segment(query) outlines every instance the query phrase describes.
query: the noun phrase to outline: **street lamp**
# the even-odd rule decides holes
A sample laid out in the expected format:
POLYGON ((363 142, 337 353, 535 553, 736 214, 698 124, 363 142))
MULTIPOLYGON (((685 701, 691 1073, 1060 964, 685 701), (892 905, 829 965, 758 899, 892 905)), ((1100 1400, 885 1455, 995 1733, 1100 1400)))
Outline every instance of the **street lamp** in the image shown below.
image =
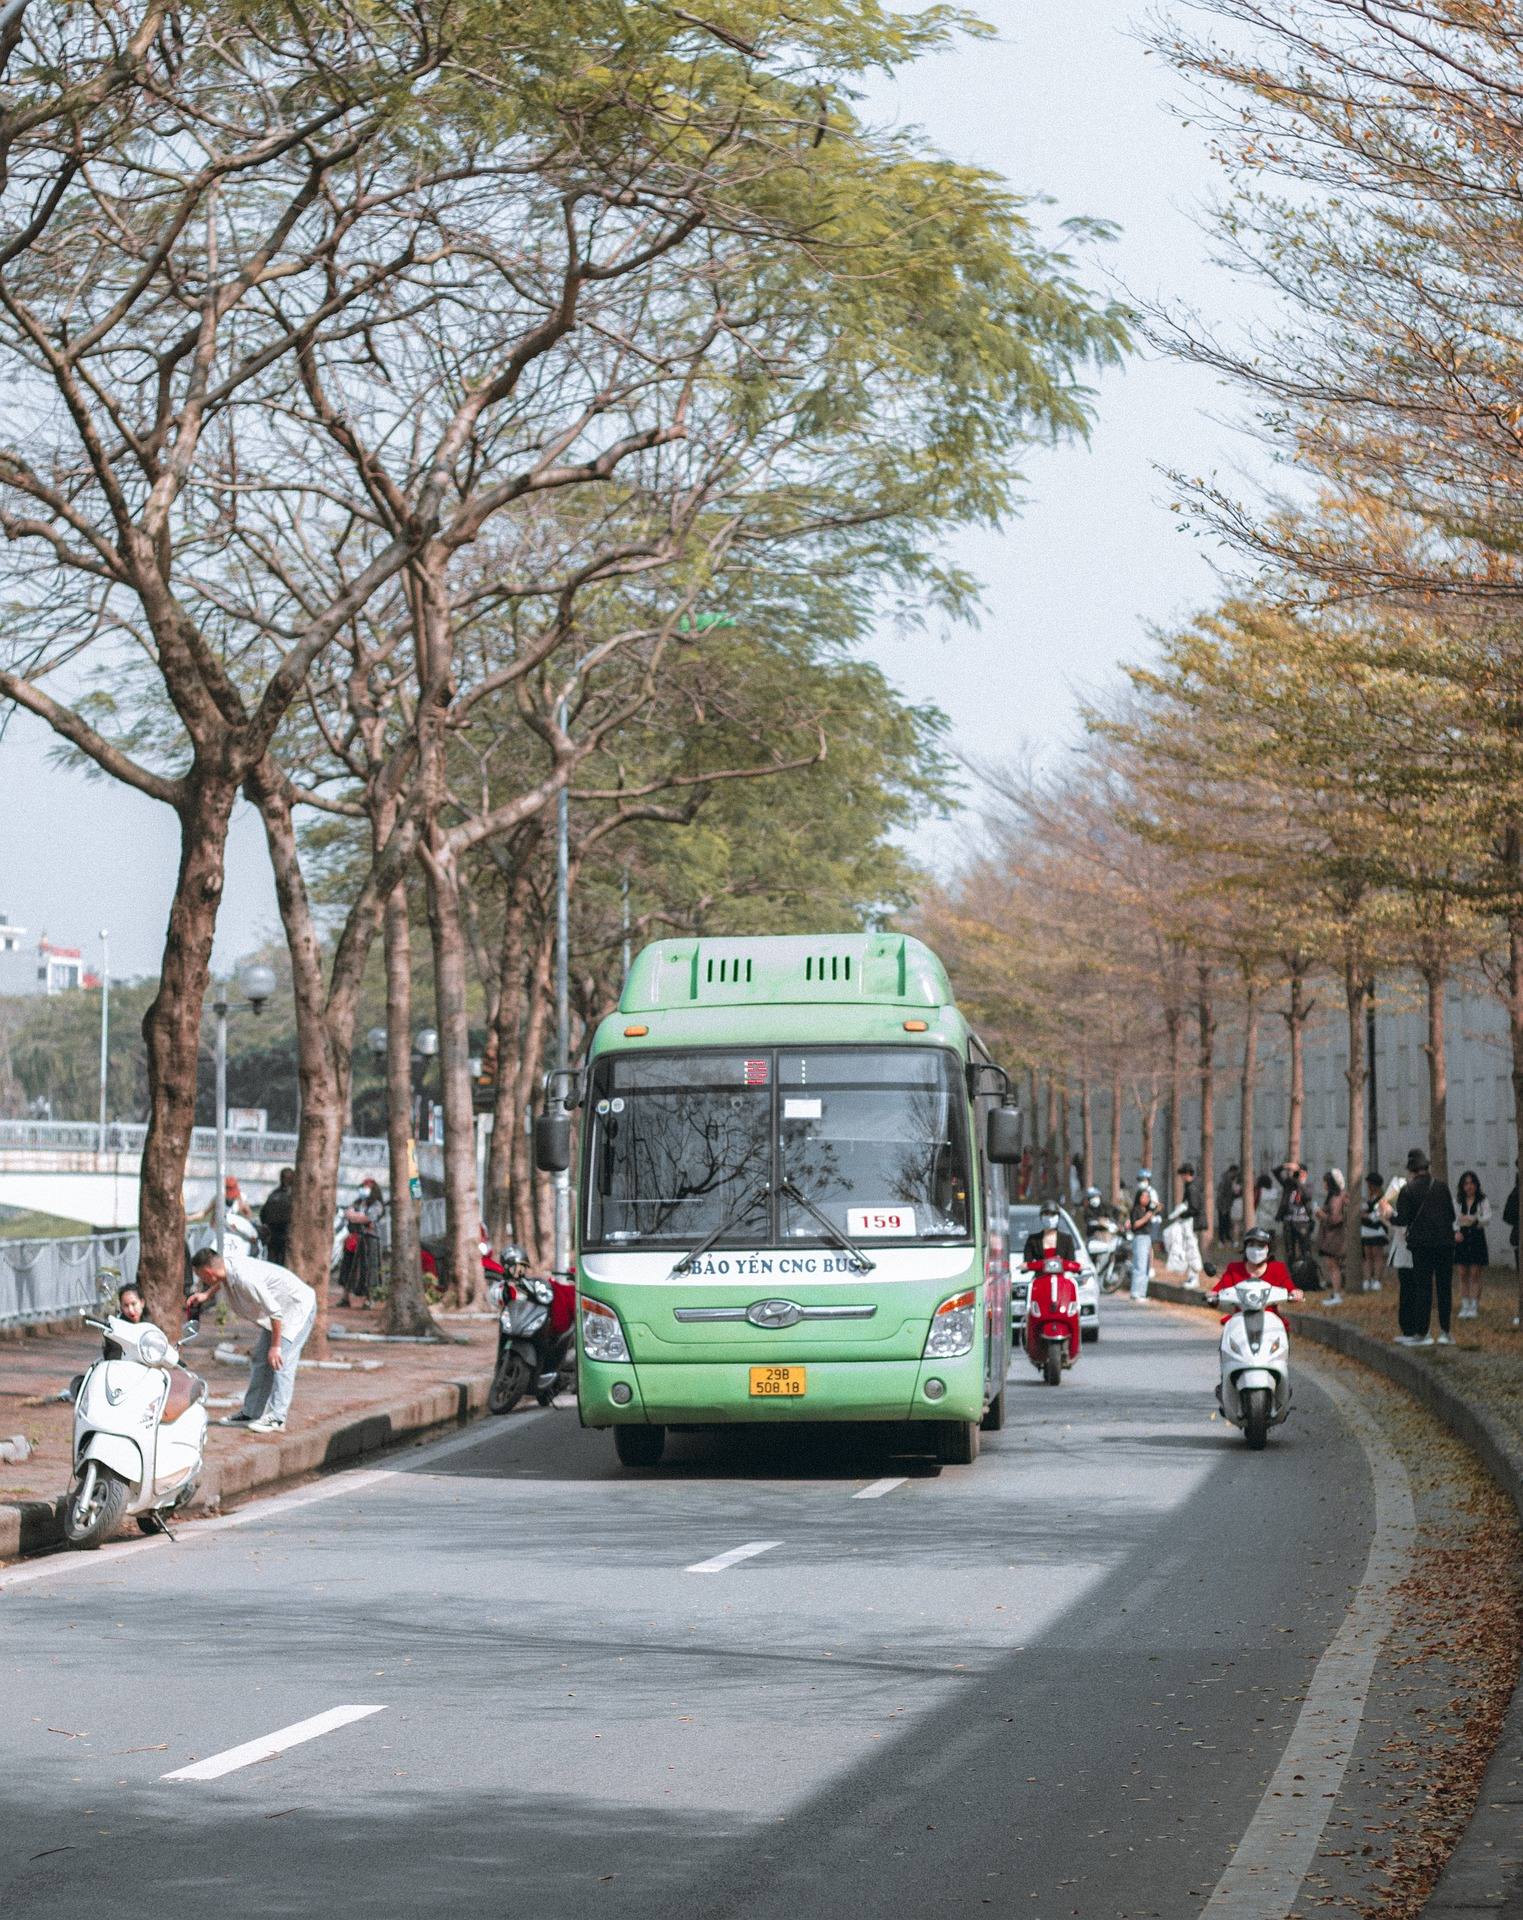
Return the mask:
MULTIPOLYGON (((214 1223, 216 1251, 223 1254, 226 1225, 226 1125, 227 1021, 229 1010, 225 983, 218 983, 218 992, 213 1009, 216 1019, 216 1185, 214 1199, 214 1223)), ((240 972, 239 985, 252 1012, 258 1015, 274 994, 277 983, 273 969, 254 962, 240 972)))
POLYGON ((379 1070, 386 1061, 388 1041, 387 1029, 383 1027, 374 1027, 366 1034, 366 1043, 374 1064, 379 1070))
POLYGON ((428 1063, 439 1053, 440 1043, 438 1032, 430 1027, 424 1027, 414 1036, 413 1053, 422 1063, 417 1082, 417 1103, 418 1111, 414 1118, 413 1129, 415 1137, 431 1137, 432 1128, 420 1128, 419 1123, 423 1117, 424 1089, 427 1077, 428 1063))
POLYGON ((109 1021, 109 931, 103 928, 99 935, 102 947, 102 999, 100 1041, 99 1086, 99 1151, 102 1155, 106 1150, 109 1021))

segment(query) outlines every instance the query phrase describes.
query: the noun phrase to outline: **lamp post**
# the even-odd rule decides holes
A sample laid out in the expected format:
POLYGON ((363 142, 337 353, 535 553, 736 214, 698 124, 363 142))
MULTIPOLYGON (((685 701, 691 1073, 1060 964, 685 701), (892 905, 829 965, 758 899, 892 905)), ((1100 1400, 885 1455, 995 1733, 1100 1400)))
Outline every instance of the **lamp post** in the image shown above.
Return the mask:
MULTIPOLYGON (((214 1206, 215 1245, 219 1255, 223 1254, 226 1228, 226 1120, 227 1018, 230 1010, 225 983, 219 983, 213 1009, 216 1019, 215 1042, 216 1083, 215 1089, 216 1163, 214 1206)), ((274 993, 277 983, 273 970, 261 964, 252 964, 242 970, 238 983, 251 1009, 258 1016, 274 993)))
MULTIPOLYGON (((563 783, 557 795, 557 870, 556 915, 557 939, 556 981, 557 1022, 556 1041, 557 1082, 563 1098, 569 1061, 569 800, 567 785, 563 783)), ((555 1224, 554 1264, 556 1273, 564 1278, 569 1275, 571 1230, 570 1172, 568 1168, 554 1172, 555 1224)), ((567 701, 561 698, 558 714, 559 731, 564 737, 568 716, 567 701)))
POLYGON ((102 947, 102 1001, 100 1035, 99 1088, 99 1152, 103 1155, 106 1149, 109 1023, 109 930, 102 929, 99 935, 102 947))
MULTIPOLYGON (((422 1119, 421 1108, 429 1061, 439 1054, 439 1033, 431 1027, 425 1027, 415 1035, 413 1047, 414 1055, 423 1062, 419 1076, 419 1091, 418 1095, 420 1111, 417 1118, 422 1119)), ((414 1121, 414 1137, 421 1137, 424 1131, 414 1121)), ((431 1138, 432 1129, 431 1124, 426 1133, 431 1138)))

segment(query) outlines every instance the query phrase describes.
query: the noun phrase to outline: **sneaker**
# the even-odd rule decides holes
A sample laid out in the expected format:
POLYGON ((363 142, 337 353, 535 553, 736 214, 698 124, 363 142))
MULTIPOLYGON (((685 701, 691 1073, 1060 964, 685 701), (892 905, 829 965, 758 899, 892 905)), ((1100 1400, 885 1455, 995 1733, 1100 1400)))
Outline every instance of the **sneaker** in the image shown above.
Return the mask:
POLYGON ((240 1411, 233 1414, 220 1418, 216 1424, 223 1427, 246 1427, 252 1424, 255 1417, 244 1412, 240 1411))
POLYGON ((1409 1343, 1415 1347, 1425 1348, 1434 1346, 1436 1343, 1432 1335, 1414 1336, 1409 1343))
POLYGON ((1437 1337, 1436 1344, 1441 1345, 1452 1346, 1456 1344, 1452 1335, 1447 1331, 1440 1331, 1437 1337))
POLYGON ((1382 1290, 1382 1283, 1379 1279, 1375 1279, 1367 1284, 1367 1291, 1378 1293, 1382 1290))
POLYGON ((1417 1347, 1432 1343, 1426 1337, 1401 1334, 1396 1337, 1393 1343, 1404 1347, 1417 1347))
POLYGON ((248 1431, 264 1434, 284 1432, 285 1428, 285 1419, 271 1419, 262 1417, 248 1424, 248 1431))
POLYGON ((1333 1292, 1327 1296, 1325 1304, 1330 1307, 1335 1307, 1342 1304, 1343 1297, 1340 1292, 1333 1292))

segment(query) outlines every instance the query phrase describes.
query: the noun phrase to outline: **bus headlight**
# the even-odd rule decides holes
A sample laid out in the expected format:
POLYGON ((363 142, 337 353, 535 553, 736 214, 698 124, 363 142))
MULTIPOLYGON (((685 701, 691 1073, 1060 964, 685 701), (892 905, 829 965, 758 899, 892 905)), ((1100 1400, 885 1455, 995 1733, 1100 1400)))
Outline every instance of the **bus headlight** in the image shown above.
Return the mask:
POLYGON ((580 1303, 583 1348, 589 1359, 606 1362, 630 1362, 630 1355, 618 1315, 604 1303, 584 1296, 580 1303))
POLYGON ((971 1351, 974 1335, 975 1292, 968 1290, 943 1302, 937 1309, 932 1321, 924 1349, 924 1358, 943 1358, 961 1356, 971 1351))

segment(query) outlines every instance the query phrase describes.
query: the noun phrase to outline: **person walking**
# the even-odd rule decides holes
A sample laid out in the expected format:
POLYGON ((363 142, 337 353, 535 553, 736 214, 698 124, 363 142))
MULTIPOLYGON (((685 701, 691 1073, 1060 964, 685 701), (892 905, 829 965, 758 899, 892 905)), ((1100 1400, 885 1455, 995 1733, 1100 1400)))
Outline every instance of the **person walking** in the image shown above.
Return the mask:
POLYGON ((1365 1199, 1361 1208, 1360 1233, 1363 1262, 1363 1292, 1378 1292, 1382 1290, 1380 1275, 1389 1241, 1389 1230, 1382 1211, 1383 1176, 1376 1170, 1365 1175, 1365 1199))
POLYGON ((372 1177, 363 1182, 354 1202, 345 1212, 346 1234, 339 1276, 343 1308, 351 1306, 351 1294, 357 1295, 362 1309, 369 1310, 371 1294, 379 1290, 380 1274, 379 1223, 385 1212, 385 1201, 378 1183, 372 1177))
POLYGON ((1347 1242, 1347 1203, 1346 1180, 1341 1170, 1332 1168, 1324 1175, 1324 1198, 1315 1210, 1318 1258, 1327 1263, 1329 1279, 1328 1306, 1336 1306, 1342 1303, 1342 1274, 1347 1242))
POLYGON ((260 1210, 260 1230, 266 1258, 280 1266, 286 1263, 289 1230, 294 1198, 294 1168, 287 1167, 280 1170, 277 1185, 266 1198, 260 1210))
POLYGON ((241 1410, 219 1423, 265 1434, 283 1431, 289 1413, 302 1349, 312 1330, 316 1309, 316 1292, 291 1270, 229 1247, 220 1256, 211 1248, 200 1249, 191 1260, 202 1286, 186 1303, 188 1310, 198 1315, 221 1289, 234 1312, 260 1329, 252 1356, 249 1384, 241 1410))
POLYGON ((1165 1264, 1169 1272, 1184 1274, 1184 1286, 1199 1289, 1204 1265, 1199 1244, 1198 1225, 1204 1225, 1204 1202, 1193 1164, 1186 1162, 1181 1165, 1176 1175, 1179 1197, 1164 1229, 1165 1264))
POLYGON ((1137 1183, 1128 1208, 1128 1224, 1133 1234, 1131 1254, 1131 1298, 1137 1301, 1146 1300, 1151 1271, 1153 1248, 1153 1228, 1161 1215, 1161 1206, 1156 1192, 1152 1186, 1150 1169, 1143 1168, 1138 1171, 1137 1183))
POLYGON ((1416 1147, 1407 1155, 1408 1179, 1397 1200, 1395 1222, 1404 1229, 1412 1264, 1401 1276, 1399 1344, 1410 1346, 1434 1345, 1428 1326, 1436 1303, 1439 1326, 1438 1344, 1454 1345, 1450 1329, 1456 1212, 1450 1188, 1432 1176, 1427 1155, 1416 1147))
POLYGON ((1491 1218, 1491 1208, 1475 1172, 1468 1170, 1461 1175, 1457 1188, 1457 1212, 1455 1232, 1455 1277, 1458 1284, 1460 1320, 1479 1318, 1484 1268, 1490 1263, 1486 1228, 1491 1218))
POLYGON ((1234 1209, 1242 1194, 1241 1170, 1235 1162, 1228 1167, 1218 1182, 1215 1195, 1216 1217, 1216 1239, 1221 1246, 1230 1246, 1234 1241, 1234 1209))

